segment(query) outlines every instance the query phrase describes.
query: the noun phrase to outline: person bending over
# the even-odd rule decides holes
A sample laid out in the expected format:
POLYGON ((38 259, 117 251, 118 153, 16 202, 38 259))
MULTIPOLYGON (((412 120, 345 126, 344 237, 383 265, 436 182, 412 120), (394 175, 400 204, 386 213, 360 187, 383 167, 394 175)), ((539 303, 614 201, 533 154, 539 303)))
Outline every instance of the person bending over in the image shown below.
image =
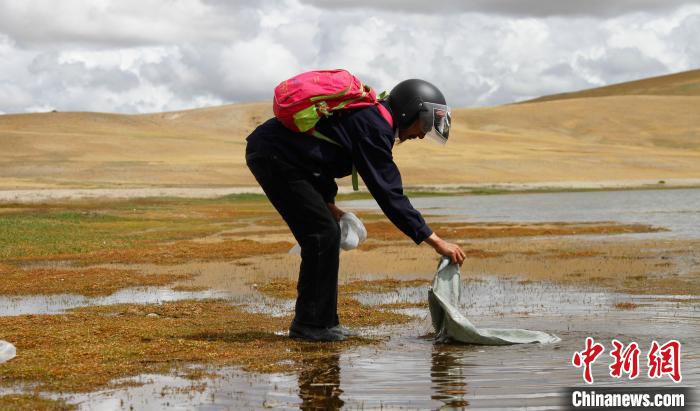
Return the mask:
POLYGON ((392 157, 392 149, 396 141, 403 142, 428 136, 444 144, 449 136, 450 110, 443 95, 437 87, 424 80, 410 79, 401 82, 393 88, 386 99, 365 107, 338 111, 318 121, 314 129, 333 141, 328 141, 288 129, 276 118, 271 118, 259 126, 247 137, 246 158, 247 165, 272 204, 287 224, 302 249, 294 318, 289 329, 289 337, 320 341, 340 341, 356 333, 340 325, 337 312, 340 230, 338 222, 343 213, 334 203, 338 188, 334 179, 350 175, 354 166, 383 212, 394 225, 417 244, 426 242, 438 253, 461 265, 466 256, 458 245, 445 241, 432 231, 404 194, 400 172, 392 157), (393 126, 385 119, 390 114, 393 126))

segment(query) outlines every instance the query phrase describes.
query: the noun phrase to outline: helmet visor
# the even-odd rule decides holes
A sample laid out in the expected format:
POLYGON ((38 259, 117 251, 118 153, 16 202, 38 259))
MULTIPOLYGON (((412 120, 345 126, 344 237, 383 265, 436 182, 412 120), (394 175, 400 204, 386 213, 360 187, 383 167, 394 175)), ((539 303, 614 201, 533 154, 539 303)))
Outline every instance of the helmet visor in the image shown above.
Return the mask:
POLYGON ((451 123, 451 112, 449 106, 433 103, 423 103, 423 104, 419 113, 419 118, 422 130, 425 134, 425 136, 430 138, 441 144, 445 144, 448 140, 451 123))

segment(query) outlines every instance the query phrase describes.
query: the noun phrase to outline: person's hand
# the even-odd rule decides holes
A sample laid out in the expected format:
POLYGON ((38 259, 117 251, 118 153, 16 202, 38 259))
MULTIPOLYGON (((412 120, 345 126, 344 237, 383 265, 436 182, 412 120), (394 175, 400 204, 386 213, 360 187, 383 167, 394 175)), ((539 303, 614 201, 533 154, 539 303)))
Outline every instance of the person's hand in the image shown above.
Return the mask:
POLYGON ((456 244, 450 243, 441 239, 441 238, 434 233, 424 241, 434 248, 437 253, 446 257, 449 257, 452 262, 457 264, 462 265, 466 257, 464 251, 456 244))
POLYGON ((340 218, 346 213, 340 209, 333 203, 327 203, 327 206, 329 210, 330 210, 336 221, 340 221, 340 218))

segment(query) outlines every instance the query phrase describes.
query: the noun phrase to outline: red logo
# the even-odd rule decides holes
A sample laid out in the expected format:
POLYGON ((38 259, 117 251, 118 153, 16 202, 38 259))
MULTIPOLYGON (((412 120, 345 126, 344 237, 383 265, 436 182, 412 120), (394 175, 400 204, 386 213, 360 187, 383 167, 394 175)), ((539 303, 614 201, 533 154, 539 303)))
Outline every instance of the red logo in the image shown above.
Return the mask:
POLYGON ((680 367, 681 345, 677 340, 671 340, 661 346, 655 341, 653 341, 647 357, 649 369, 648 374, 648 378, 660 378, 664 375, 669 375, 674 382, 679 383, 682 379, 680 367))
POLYGON ((580 352, 575 352, 572 358, 572 363, 576 368, 584 367, 583 376, 585 382, 589 384, 593 384, 593 379, 591 369, 593 364, 599 356, 603 353, 605 349, 603 345, 598 343, 595 343, 593 338, 587 336, 586 341, 586 348, 580 352))
POLYGON ((620 378, 623 372, 629 374, 629 379, 635 379, 639 373, 639 358, 640 350, 636 342, 631 343, 623 351, 624 345, 617 340, 613 339, 612 342, 614 348, 609 354, 614 358, 614 362, 609 367, 611 376, 615 378, 620 378))
MULTIPOLYGON (((657 341, 653 341, 647 355, 648 378, 660 378, 667 374, 676 384, 682 381, 681 369, 681 343, 676 340, 671 340, 660 346, 657 341)), ((640 371, 639 362, 641 351, 637 343, 632 341, 628 346, 613 338, 612 343, 613 348, 610 355, 613 359, 608 368, 610 376, 614 378, 621 378, 623 374, 628 374, 628 378, 632 380, 638 376, 640 371)), ((583 367, 583 380, 589 384, 593 384, 592 365, 605 350, 603 345, 595 342, 593 338, 587 336, 584 350, 575 352, 572 358, 572 365, 578 368, 583 367)))

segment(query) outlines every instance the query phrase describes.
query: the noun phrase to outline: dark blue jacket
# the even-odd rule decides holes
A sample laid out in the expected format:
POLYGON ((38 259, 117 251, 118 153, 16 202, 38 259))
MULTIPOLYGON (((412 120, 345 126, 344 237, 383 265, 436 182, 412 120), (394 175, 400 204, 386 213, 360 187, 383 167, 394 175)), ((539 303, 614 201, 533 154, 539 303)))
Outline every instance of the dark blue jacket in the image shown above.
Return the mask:
POLYGON ((323 119, 315 126, 318 131, 340 144, 339 146, 306 134, 291 131, 274 118, 267 121, 255 129, 248 138, 247 152, 275 154, 288 163, 303 171, 322 195, 326 202, 333 202, 338 189, 335 179, 350 175, 354 164, 368 189, 384 213, 394 225, 418 244, 433 233, 421 215, 411 204, 408 198, 404 195, 400 173, 392 158, 392 149, 395 141, 394 132, 375 106, 365 108, 346 110, 334 113, 331 117, 323 119))

